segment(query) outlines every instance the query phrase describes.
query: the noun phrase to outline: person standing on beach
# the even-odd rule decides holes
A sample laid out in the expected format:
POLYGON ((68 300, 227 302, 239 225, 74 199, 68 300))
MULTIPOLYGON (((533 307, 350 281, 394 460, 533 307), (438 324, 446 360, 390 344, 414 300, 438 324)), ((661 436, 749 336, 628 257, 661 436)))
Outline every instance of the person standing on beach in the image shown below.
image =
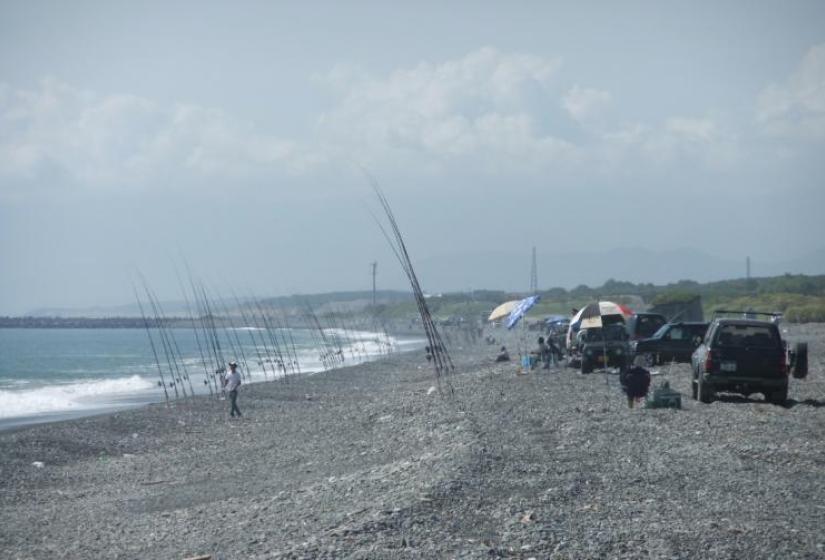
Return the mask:
POLYGON ((229 394, 231 405, 230 416, 234 418, 237 413, 238 418, 242 416, 241 412, 237 405, 237 401, 238 389, 241 384, 241 378, 239 373, 237 370, 237 363, 233 361, 228 363, 230 370, 226 375, 225 384, 225 389, 229 394))

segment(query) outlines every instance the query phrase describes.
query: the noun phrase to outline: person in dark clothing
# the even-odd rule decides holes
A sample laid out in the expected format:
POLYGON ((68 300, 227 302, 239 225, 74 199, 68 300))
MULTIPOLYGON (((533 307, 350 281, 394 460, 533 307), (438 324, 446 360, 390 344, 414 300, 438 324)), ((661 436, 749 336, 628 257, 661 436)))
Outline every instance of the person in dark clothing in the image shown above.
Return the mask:
POLYGON ((651 380, 649 371, 639 366, 634 366, 621 373, 620 378, 621 386, 627 397, 629 408, 633 408, 635 401, 640 400, 645 398, 648 392, 651 380))
POLYGON ((497 356, 495 361, 498 362, 508 362, 510 361, 510 357, 508 352, 505 346, 502 346, 500 351, 497 356))
POLYGON ((561 351, 554 341, 553 337, 549 336, 546 341, 549 348, 550 353, 557 363, 561 361, 562 355, 561 351))
POLYGON ((230 372, 226 376, 225 385, 225 389, 228 393, 231 403, 230 416, 233 417, 237 416, 240 417, 242 416, 241 412, 237 405, 238 388, 241 384, 241 378, 239 373, 237 370, 237 363, 233 361, 229 363, 230 372))

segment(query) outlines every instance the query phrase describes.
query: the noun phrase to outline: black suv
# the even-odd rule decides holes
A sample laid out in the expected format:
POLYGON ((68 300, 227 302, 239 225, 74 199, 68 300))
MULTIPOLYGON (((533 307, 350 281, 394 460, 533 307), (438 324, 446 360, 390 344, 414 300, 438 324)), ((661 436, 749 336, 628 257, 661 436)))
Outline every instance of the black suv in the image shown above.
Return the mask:
POLYGON ((577 338, 579 342, 579 351, 581 362, 581 373, 591 373, 595 367, 618 367, 623 371, 628 367, 630 356, 630 350, 627 333, 623 324, 615 324, 597 328, 584 329, 577 338))
POLYGON ((769 402, 783 404, 787 400, 789 379, 788 374, 793 367, 795 377, 801 378, 807 374, 807 346, 799 342, 793 352, 789 352, 786 343, 782 340, 777 324, 778 314, 747 312, 733 312, 719 311, 718 313, 735 313, 747 318, 713 318, 703 341, 693 353, 691 362, 693 375, 692 388, 693 397, 705 403, 711 402, 717 391, 736 392, 748 396, 753 393, 762 393, 769 402), (757 315, 767 315, 771 317, 770 321, 752 319, 757 315))
POLYGON ((691 357, 694 351, 704 339, 709 324, 705 322, 680 322, 665 324, 649 338, 645 338, 631 343, 631 347, 634 357, 645 365, 651 365, 673 361, 686 363, 691 361, 691 357))

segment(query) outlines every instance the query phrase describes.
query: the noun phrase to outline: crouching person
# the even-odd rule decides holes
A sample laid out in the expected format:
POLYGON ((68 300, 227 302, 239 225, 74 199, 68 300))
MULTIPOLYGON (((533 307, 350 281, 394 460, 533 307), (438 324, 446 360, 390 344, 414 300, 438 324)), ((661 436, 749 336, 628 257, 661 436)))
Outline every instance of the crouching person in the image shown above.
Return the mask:
POLYGON ((620 382, 623 390, 626 394, 629 408, 633 408, 636 401, 644 399, 648 392, 651 380, 649 371, 639 366, 635 366, 624 371, 620 376, 620 382))

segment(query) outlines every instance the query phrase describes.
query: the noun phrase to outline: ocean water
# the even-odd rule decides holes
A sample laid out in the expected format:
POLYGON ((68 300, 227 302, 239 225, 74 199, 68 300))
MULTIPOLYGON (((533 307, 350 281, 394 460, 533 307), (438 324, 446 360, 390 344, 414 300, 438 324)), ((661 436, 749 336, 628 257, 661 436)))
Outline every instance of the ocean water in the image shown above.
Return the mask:
MULTIPOLYGON (((158 368, 145 329, 0 329, 0 429, 27 424, 116 410, 164 400, 163 388, 159 384, 158 368)), ((240 363, 246 383, 272 380, 276 370, 274 350, 266 333, 250 328, 217 330, 224 361, 235 360, 240 363), (261 336, 265 337, 266 348, 261 342, 261 336), (247 368, 241 362, 245 354, 247 368)), ((176 381, 164 356, 157 330, 152 331, 170 396, 194 390, 195 394, 209 394, 212 384, 207 375, 215 376, 216 360, 208 357, 205 367, 193 329, 170 329, 183 357, 184 370, 176 381)), ((388 337, 381 333, 326 329, 327 338, 340 340, 345 366, 378 358, 389 345, 397 352, 423 345, 421 339, 388 337)), ((324 371, 317 334, 304 329, 291 329, 301 373, 324 371)))

